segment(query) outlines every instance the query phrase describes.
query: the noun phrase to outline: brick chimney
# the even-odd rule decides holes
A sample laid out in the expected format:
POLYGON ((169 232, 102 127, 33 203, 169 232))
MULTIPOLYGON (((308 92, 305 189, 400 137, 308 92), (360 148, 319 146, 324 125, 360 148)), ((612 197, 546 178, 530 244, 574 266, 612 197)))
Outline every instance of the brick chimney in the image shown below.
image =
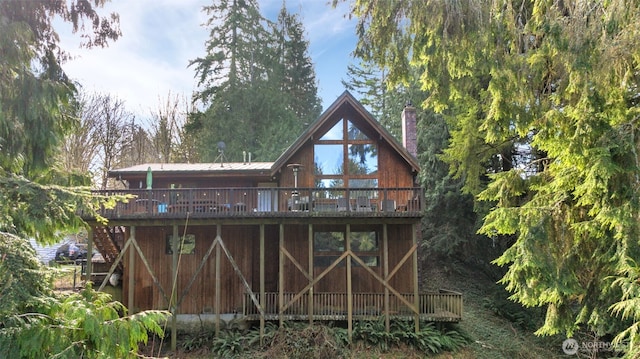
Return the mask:
POLYGON ((402 137, 403 145, 408 152, 417 158, 417 116, 415 107, 413 107, 411 103, 407 102, 402 112, 402 137))

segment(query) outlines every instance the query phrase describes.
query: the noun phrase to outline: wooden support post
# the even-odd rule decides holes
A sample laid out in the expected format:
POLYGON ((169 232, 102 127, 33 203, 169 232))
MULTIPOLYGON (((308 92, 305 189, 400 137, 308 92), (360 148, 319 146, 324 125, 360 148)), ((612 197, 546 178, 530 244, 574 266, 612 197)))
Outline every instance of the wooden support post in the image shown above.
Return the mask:
MULTIPOLYGON (((309 281, 310 285, 313 281, 314 273, 314 264, 313 241, 313 224, 308 224, 308 267, 309 281)), ((314 302, 313 294, 314 292, 313 286, 312 284, 309 290, 308 301, 308 314, 309 324, 313 324, 314 302)))
POLYGON ((90 225, 88 229, 87 244, 87 253, 85 271, 85 283, 91 281, 92 279, 93 266, 92 265, 93 244, 94 238, 94 227, 90 225))
MULTIPOLYGON (((128 308, 129 314, 134 314, 134 303, 135 281, 135 275, 134 271, 135 259, 135 248, 130 246, 128 249, 129 253, 128 278, 128 308)), ((130 236, 129 240, 131 241, 135 240, 135 226, 130 226, 130 236)))
MULTIPOLYGON (((418 250, 416 249, 413 253, 413 275, 414 297, 414 304, 416 309, 415 318, 415 332, 418 333, 420 329, 419 321, 420 317, 420 304, 419 291, 418 268, 418 250)), ((414 247, 417 247, 418 243, 417 234, 417 227, 415 223, 411 226, 412 234, 412 242, 414 247)))
POLYGON ((178 263, 180 248, 180 240, 177 225, 173 225, 173 232, 171 241, 172 255, 172 288, 171 293, 170 308, 172 315, 171 344, 171 350, 175 351, 177 347, 177 316, 178 312, 177 307, 177 293, 178 263))
MULTIPOLYGON (((388 251, 388 228, 386 222, 383 226, 382 240, 383 242, 383 272, 385 282, 389 282, 389 274, 388 251)), ((389 290, 385 285, 384 292, 384 302, 385 324, 385 329, 387 333, 390 333, 390 314, 389 312, 390 308, 389 290)))
POLYGON ((353 330, 353 314, 352 281, 352 275, 351 271, 352 259, 351 245, 350 243, 351 239, 350 228, 350 224, 346 224, 346 233, 345 244, 346 252, 349 254, 346 259, 346 267, 347 301, 347 314, 348 334, 349 342, 353 341, 352 340, 353 330))
POLYGON ((259 242, 260 250, 260 264, 259 262, 260 270, 260 285, 260 305, 263 310, 260 316, 260 341, 261 345, 263 344, 265 325, 265 320, 264 309, 266 304, 265 302, 266 298, 265 291, 265 225, 260 223, 260 244, 259 242))
POLYGON ((283 326, 283 320, 284 298, 284 255, 283 251, 284 247, 284 225, 280 223, 279 234, 279 283, 278 287, 279 319, 279 325, 281 329, 283 326))
MULTIPOLYGON (((217 338, 220 333, 221 309, 221 272, 220 274, 221 266, 221 249, 219 244, 216 248, 215 271, 215 312, 216 316, 215 327, 215 332, 217 338)), ((219 223, 217 226, 217 234, 216 238, 221 238, 221 226, 219 223)))

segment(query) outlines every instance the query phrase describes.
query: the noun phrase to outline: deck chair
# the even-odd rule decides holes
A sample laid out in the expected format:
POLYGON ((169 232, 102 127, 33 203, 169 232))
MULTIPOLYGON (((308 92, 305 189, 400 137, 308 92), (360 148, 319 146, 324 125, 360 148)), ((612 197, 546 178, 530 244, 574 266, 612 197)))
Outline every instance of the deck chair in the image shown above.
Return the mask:
POLYGON ((350 208, 349 200, 346 198, 345 198, 342 197, 337 199, 337 211, 339 212, 348 211, 352 210, 350 208))
POLYGON ((380 205, 381 205, 381 211, 386 212, 395 212, 396 210, 396 204, 395 200, 383 200, 380 205))
POLYGON ((367 197, 357 197, 356 202, 356 211, 363 212, 368 212, 372 211, 371 203, 369 198, 367 197))

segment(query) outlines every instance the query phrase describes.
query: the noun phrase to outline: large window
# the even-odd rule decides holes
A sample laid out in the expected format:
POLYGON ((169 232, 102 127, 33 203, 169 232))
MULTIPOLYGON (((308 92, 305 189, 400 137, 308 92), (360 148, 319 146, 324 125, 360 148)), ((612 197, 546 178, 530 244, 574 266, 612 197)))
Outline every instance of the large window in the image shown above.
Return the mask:
POLYGON ((348 119, 341 119, 319 139, 314 144, 315 179, 316 187, 323 188, 378 188, 378 150, 375 142, 358 128, 348 119))
MULTIPOLYGON (((314 233, 314 267, 328 267, 340 257, 346 249, 345 239, 347 233, 343 231, 319 231, 314 233)), ((367 266, 374 267, 379 266, 379 248, 377 231, 352 231, 350 234, 350 243, 351 251, 363 261, 367 266)), ((345 261, 341 261, 337 266, 341 267, 345 265, 345 261)), ((353 261, 354 266, 359 266, 359 262, 353 261)))

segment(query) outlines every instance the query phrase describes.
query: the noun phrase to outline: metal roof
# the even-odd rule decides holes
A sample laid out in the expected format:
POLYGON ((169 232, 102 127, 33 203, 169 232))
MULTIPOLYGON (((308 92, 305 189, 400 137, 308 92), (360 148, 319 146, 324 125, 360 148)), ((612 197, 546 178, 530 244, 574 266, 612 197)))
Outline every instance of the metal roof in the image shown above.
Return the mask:
POLYGON ((145 174, 149 170, 149 166, 154 174, 185 172, 215 173, 234 172, 240 172, 269 171, 273 165, 273 162, 234 162, 222 163, 217 162, 215 163, 147 163, 109 171, 110 176, 116 176, 122 174, 145 174))

